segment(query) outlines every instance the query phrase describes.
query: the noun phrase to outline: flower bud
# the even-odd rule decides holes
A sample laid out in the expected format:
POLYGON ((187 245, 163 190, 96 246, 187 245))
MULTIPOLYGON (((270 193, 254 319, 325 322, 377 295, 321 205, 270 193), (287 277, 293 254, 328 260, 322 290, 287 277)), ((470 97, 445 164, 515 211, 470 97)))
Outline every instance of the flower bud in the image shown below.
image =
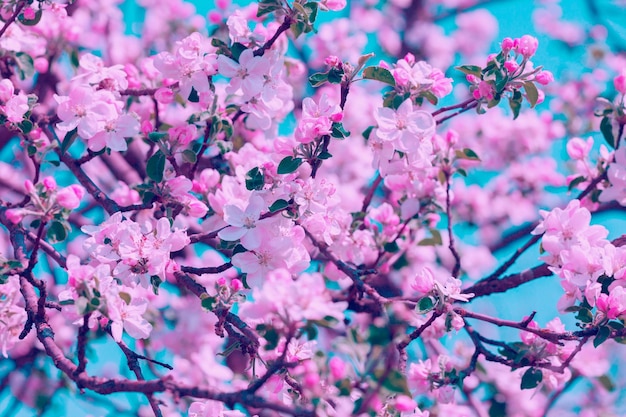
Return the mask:
POLYGON ((615 89, 620 93, 622 94, 626 94, 626 69, 619 74, 619 75, 615 77, 613 81, 615 89))
POLYGON ((549 71, 542 71, 535 75, 535 81, 542 85, 547 85, 552 82, 554 81, 554 77, 552 73, 549 71))
POLYGON ((516 51, 520 54, 525 58, 529 58, 533 56, 537 49, 538 45, 538 41, 535 37, 528 35, 524 35, 518 41, 516 51))

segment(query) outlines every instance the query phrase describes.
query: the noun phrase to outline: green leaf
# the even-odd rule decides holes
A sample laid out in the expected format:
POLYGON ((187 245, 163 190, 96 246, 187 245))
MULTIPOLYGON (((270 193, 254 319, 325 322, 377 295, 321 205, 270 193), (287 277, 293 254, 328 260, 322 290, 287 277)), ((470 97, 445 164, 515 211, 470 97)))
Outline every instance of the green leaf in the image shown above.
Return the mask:
POLYGON ((149 178, 158 183, 162 181, 165 167, 165 163, 166 159, 165 155, 159 150, 152 155, 148 160, 146 168, 146 172, 149 178))
POLYGON ((482 68, 478 66, 472 65, 461 65, 463 66, 458 66, 454 68, 456 69, 464 73, 465 74, 478 76, 476 77, 481 78, 481 74, 482 68))
POLYGON ((288 174, 294 172, 303 162, 301 158, 294 158, 291 156, 287 156, 280 162, 276 172, 279 174, 288 174))
POLYGON ((611 392, 615 390, 615 385, 609 375, 603 375, 597 378, 600 383, 607 391, 611 392))
POLYGON ((463 159, 480 161, 479 157, 473 150, 468 148, 464 148, 464 149, 455 151, 455 154, 458 159, 463 159))
POLYGON ((261 0, 258 2, 257 17, 259 17, 268 14, 276 10, 281 9, 281 0, 261 0))
POLYGON ((168 133, 166 132, 150 132, 148 135, 148 140, 154 143, 156 143, 160 142, 163 138, 167 137, 168 133))
POLYGON ((276 200, 269 208, 269 211, 272 213, 279 211, 288 207, 289 207, 289 203, 286 200, 282 199, 278 199, 280 200, 276 200))
POLYGON ((521 108, 521 100, 517 100, 512 98, 509 98, 509 106, 513 114, 514 121, 519 116, 521 108))
POLYGON ((259 190, 263 189, 265 182, 264 174, 260 171, 257 166, 246 173, 245 181, 246 185, 246 189, 251 191, 254 190, 259 190))
POLYGON ((203 308, 207 310, 212 311, 217 301, 217 298, 213 296, 208 296, 208 294, 206 294, 206 296, 202 298, 201 303, 202 308, 203 308))
POLYGON ((277 331, 273 328, 269 328, 262 337, 267 341, 267 343, 264 347, 265 350, 272 350, 276 348, 280 339, 280 336, 277 331))
POLYGON ((131 296, 129 293, 123 292, 119 292, 118 295, 127 305, 130 305, 131 301, 131 296))
POLYGON ((23 52, 16 52, 15 57, 16 63, 20 74, 20 78, 23 80, 30 77, 34 75, 35 72, 34 67, 34 63, 33 58, 29 55, 23 52))
POLYGON ((539 98, 539 94, 537 89, 534 83, 530 81, 526 81, 524 84, 524 88, 527 96, 527 98, 532 108, 536 105, 539 98))
POLYGON ((613 130, 611 120, 609 117, 604 117, 601 122, 600 127, 601 132, 604 138, 609 145, 613 148, 615 148, 615 139, 613 134, 613 130))
POLYGON ((307 13, 309 22, 314 23, 316 19, 318 11, 318 4, 315 2, 309 2, 303 5, 307 13))
POLYGON ((183 160, 189 163, 193 164, 197 162, 197 156, 195 152, 192 150, 188 149, 184 151, 183 150, 182 156, 183 160))
POLYGON ((312 87, 318 87, 328 82, 328 78, 329 74, 328 72, 324 73, 316 73, 310 76, 309 79, 309 83, 310 83, 312 87))
POLYGON ((49 226, 47 232, 47 240, 51 243, 55 243, 63 241, 67 238, 67 230, 61 222, 57 221, 52 221, 49 226))
POLYGON ((369 138, 374 128, 374 126, 369 126, 364 132, 363 130, 362 136, 367 140, 369 140, 369 138))
POLYGON ((30 120, 26 119, 24 119, 17 125, 24 134, 28 134, 32 130, 34 126, 32 122, 30 120))
POLYGON ((533 368, 529 368, 522 377, 521 384, 521 389, 532 389, 537 387, 543 378, 543 372, 539 369, 533 368))
POLYGON ((595 338, 594 337, 593 344, 596 349, 600 345, 607 340, 611 333, 611 329, 607 326, 603 326, 599 328, 595 338))
POLYGON ((584 323, 591 323, 593 320, 593 315, 589 309, 585 308, 581 308, 575 318, 584 323))
POLYGON ((234 248, 232 250, 232 254, 233 256, 239 253, 243 253, 248 251, 247 250, 244 246, 240 244, 236 244, 234 248))
POLYGON ((329 70, 328 75, 328 81, 333 84, 340 84, 342 80, 344 73, 343 69, 333 67, 329 70))
POLYGON ((409 391, 407 382, 405 377, 400 371, 396 370, 392 370, 387 377, 383 382, 383 387, 394 393, 401 393, 407 395, 411 395, 409 391))
POLYGON ((158 290, 163 281, 158 275, 153 275, 150 277, 150 281, 152 288, 152 289, 155 295, 158 295, 158 290))
POLYGON ((397 86, 396 85, 395 80, 391 72, 384 68, 376 66, 368 67, 363 70, 363 78, 365 79, 376 80, 387 84, 393 87, 397 86))
POLYGON ((389 242, 384 245, 384 248, 385 252, 390 253, 395 253, 399 251, 400 249, 396 242, 394 240, 393 242, 389 242))
POLYGON ((42 15, 42 9, 38 9, 35 13, 35 17, 32 19, 26 19, 23 14, 19 15, 18 19, 20 23, 26 26, 33 26, 37 24, 38 24, 41 19, 42 15))
POLYGON ((189 95, 187 99, 188 99, 189 102, 198 103, 200 99, 199 98, 198 92, 192 86, 192 88, 189 95))
POLYGON ((349 136, 350 132, 346 131, 342 123, 338 122, 334 122, 332 125, 332 129, 331 136, 338 139, 344 139, 344 138, 349 136))
POLYGON ((430 231, 432 236, 431 238, 426 238, 422 240, 417 244, 420 246, 437 246, 442 245, 443 241, 441 235, 439 231, 435 229, 431 229, 430 231))
POLYGON ((233 59, 235 59, 238 63, 241 53, 247 49, 246 46, 238 42, 235 42, 231 47, 232 55, 233 59))
POLYGON ((433 309, 435 305, 434 300, 432 297, 428 296, 421 299, 419 301, 416 306, 416 311, 421 314, 425 314, 433 309))
POLYGON ((77 134, 77 128, 74 129, 66 133, 60 147, 61 154, 64 155, 72 144, 73 144, 78 135, 77 134))
POLYGON ((332 153, 331 155, 328 151, 323 151, 316 157, 319 159, 324 160, 328 159, 332 157, 332 153))

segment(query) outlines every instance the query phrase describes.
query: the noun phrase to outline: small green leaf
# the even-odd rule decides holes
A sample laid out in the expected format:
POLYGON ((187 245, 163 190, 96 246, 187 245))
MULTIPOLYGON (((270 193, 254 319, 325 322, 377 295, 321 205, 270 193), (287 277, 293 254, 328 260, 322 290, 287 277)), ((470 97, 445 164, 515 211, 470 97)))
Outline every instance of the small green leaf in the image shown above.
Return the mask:
POLYGON ((464 148, 464 149, 455 151, 455 154, 458 159, 463 159, 480 161, 479 157, 473 150, 468 148, 464 148))
POLYGON ((369 140, 369 138, 374 128, 374 126, 369 126, 364 132, 363 130, 362 136, 367 140, 369 140))
POLYGON ((435 229, 431 229, 430 231, 432 235, 432 237, 430 238, 426 238, 422 240, 417 244, 420 246, 437 246, 442 245, 443 241, 441 235, 439 231, 435 229))
POLYGON ((589 309, 585 308, 581 308, 575 318, 584 323, 591 323, 593 320, 593 315, 591 311, 589 309))
POLYGON ((309 79, 309 83, 310 83, 312 87, 318 87, 328 82, 328 77, 329 73, 327 72, 325 73, 316 73, 310 76, 309 79))
POLYGON ((119 292, 118 295, 127 305, 130 305, 131 301, 131 296, 129 293, 123 292, 119 292))
POLYGON ((316 157, 319 159, 324 160, 328 159, 332 157, 332 153, 331 155, 328 151, 323 151, 316 157))
POLYGON ((246 189, 251 191, 254 190, 259 190, 263 189, 265 182, 264 174, 260 171, 258 167, 255 167, 248 171, 245 178, 246 189))
POLYGON ((610 376, 606 375, 603 375, 597 378, 600 383, 606 390, 610 392, 614 391, 616 387, 612 380, 610 376))
POLYGON ((60 147, 61 154, 64 155, 77 138, 77 128, 74 129, 66 133, 60 147))
POLYGON ((611 333, 611 329, 607 326, 603 326, 599 328, 595 338, 594 337, 593 344, 596 349, 600 345, 607 340, 611 333))
POLYGON ((20 74, 20 78, 23 80, 29 78, 33 76, 35 72, 34 67, 34 63, 33 58, 29 55, 23 52, 17 52, 15 55, 15 60, 20 74))
POLYGON ((146 168, 146 172, 149 178, 158 183, 162 181, 165 167, 165 163, 166 159, 165 155, 159 150, 152 155, 148 160, 146 168))
POLYGON ((260 17, 270 13, 276 10, 281 9, 281 0, 261 0, 258 2, 257 17, 260 17))
POLYGON ((516 100, 512 98, 509 98, 509 106, 513 114, 514 121, 519 116, 521 108, 521 102, 520 100, 516 100))
POLYGON ((530 81, 528 81, 524 83, 524 87, 526 94, 528 100, 532 108, 536 105, 539 98, 539 94, 537 89, 534 83, 530 81))
POLYGON ((570 191, 576 187, 581 183, 585 181, 587 179, 583 176, 579 176, 572 180, 568 186, 568 191, 570 191))
POLYGON ((30 120, 26 119, 25 119, 18 124, 18 126, 23 133, 26 134, 30 133, 32 130, 34 126, 32 122, 30 120))
POLYGON ((276 200, 269 208, 269 211, 272 213, 282 210, 288 207, 289 207, 289 203, 286 200, 282 199, 278 199, 280 200, 276 200))
POLYGON ((533 368, 529 368, 522 377, 521 384, 521 389, 532 389, 537 387, 543 378, 543 372, 539 369, 533 368))
POLYGON ((150 132, 148 135, 148 140, 154 143, 158 143, 159 142, 164 138, 168 136, 168 133, 166 132, 150 132))
POLYGON ((152 289, 155 295, 158 295, 158 290, 163 281, 158 275, 153 275, 150 277, 150 281, 152 288, 152 289))
POLYGON ((55 243, 63 241, 67 238, 67 231, 65 227, 61 222, 57 221, 52 221, 49 226, 47 232, 47 238, 50 243, 55 243))
POLYGON ((232 250, 232 254, 233 256, 239 253, 243 253, 248 251, 247 250, 244 246, 240 244, 236 244, 234 248, 232 250))
POLYGON ((613 148, 615 148, 615 139, 613 134, 613 130, 611 120, 609 117, 604 117, 601 122, 600 125, 600 129, 603 136, 607 143, 613 148))
POLYGON ((246 46, 238 42, 235 42, 231 47, 232 56, 238 63, 241 53, 242 53, 247 49, 246 46))
POLYGON ((420 313, 420 314, 424 314, 432 310, 433 309, 435 304, 433 299, 430 296, 420 299, 416 306, 416 311, 420 313))
POLYGON ((189 95, 187 99, 188 99, 189 102, 198 103, 200 99, 199 98, 198 92, 192 86, 192 88, 189 95))
POLYGON ((217 300, 216 297, 210 296, 207 295, 206 297, 202 298, 201 303, 202 308, 203 308, 207 310, 212 311, 214 307, 217 300))
POLYGON ((318 11, 318 4, 315 2, 309 2, 305 4, 304 5, 304 9, 306 10, 308 17, 308 19, 310 23, 314 23, 316 19, 318 11))
POLYGON ((458 66, 454 68, 468 75, 474 75, 480 78, 482 69, 481 67, 472 65, 465 65, 461 66, 458 66))
POLYGON ((387 377, 383 383, 383 387, 394 393, 401 393, 407 395, 411 395, 408 386, 406 378, 399 370, 393 370, 389 372, 387 377))
POLYGON ((329 70, 328 75, 328 81, 333 84, 340 84, 342 80, 344 73, 343 69, 342 69, 334 67, 329 70))
POLYGON ((342 123, 338 122, 334 122, 332 125, 332 129, 331 136, 337 139, 343 139, 346 137, 350 136, 350 132, 346 131, 342 123))
POLYGON ((188 149, 184 151, 183 150, 182 156, 183 160, 189 163, 193 164, 197 162, 197 156, 195 152, 192 150, 188 149))
POLYGON ((375 66, 373 67, 368 67, 363 70, 363 78, 366 79, 376 80, 387 84, 395 88, 396 84, 395 79, 390 71, 381 67, 375 66))
POLYGON ((390 253, 395 253, 399 251, 400 249, 396 242, 394 241, 392 242, 385 243, 384 248, 385 252, 390 253))
POLYGON ((294 158, 290 156, 287 156, 280 162, 276 172, 279 174, 288 174, 294 172, 303 162, 301 158, 294 158))

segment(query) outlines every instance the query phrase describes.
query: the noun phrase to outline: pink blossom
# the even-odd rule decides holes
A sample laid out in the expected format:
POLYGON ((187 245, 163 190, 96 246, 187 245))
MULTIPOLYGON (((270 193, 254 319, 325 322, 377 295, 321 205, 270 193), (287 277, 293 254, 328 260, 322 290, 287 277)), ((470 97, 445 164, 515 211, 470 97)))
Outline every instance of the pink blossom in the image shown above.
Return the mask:
POLYGON ((623 70, 621 73, 616 76, 613 80, 614 86, 617 91, 622 94, 626 94, 626 70, 623 70))
POLYGON ((382 140, 392 142, 400 151, 409 151, 419 148, 421 143, 434 135, 436 125, 434 119, 430 113, 422 110, 414 110, 410 100, 405 100, 396 111, 389 108, 379 108, 375 116, 378 125, 377 134, 382 140))
POLYGON ((250 250, 258 248, 261 244, 264 228, 272 221, 269 219, 260 219, 261 212, 267 208, 263 199, 257 195, 253 195, 250 199, 245 211, 234 205, 226 205, 224 208, 224 220, 230 225, 218 233, 219 237, 224 240, 231 241, 241 240, 241 242, 246 248, 250 250))
POLYGON ((66 209, 72 210, 78 207, 80 204, 85 192, 84 188, 78 185, 71 185, 68 187, 66 187, 58 191, 56 195, 56 200, 58 204, 62 207, 66 209))
POLYGON ((221 54, 217 59, 220 74, 227 77, 231 78, 230 84, 227 88, 227 92, 232 93, 237 92, 240 88, 243 93, 244 100, 248 100, 261 92, 265 81, 264 76, 269 73, 270 64, 266 57, 254 56, 252 49, 247 49, 240 54, 239 63, 221 54))
POLYGON ((149 302, 146 299, 133 297, 129 305, 118 296, 114 295, 108 298, 107 306, 108 316, 111 320, 111 332, 113 337, 116 342, 120 342, 122 338, 122 331, 124 330, 132 337, 136 339, 144 339, 149 337, 152 329, 152 325, 142 317, 146 310, 149 302))
POLYGON ((529 58, 534 55, 537 49, 538 45, 538 40, 534 37, 529 35, 525 35, 520 38, 516 39, 515 46, 516 52, 520 54, 525 58, 529 58))
POLYGON ((10 98, 6 103, 4 107, 4 112, 10 122, 17 123, 21 122, 24 118, 24 115, 29 111, 28 98, 26 95, 20 93, 17 95, 10 98))

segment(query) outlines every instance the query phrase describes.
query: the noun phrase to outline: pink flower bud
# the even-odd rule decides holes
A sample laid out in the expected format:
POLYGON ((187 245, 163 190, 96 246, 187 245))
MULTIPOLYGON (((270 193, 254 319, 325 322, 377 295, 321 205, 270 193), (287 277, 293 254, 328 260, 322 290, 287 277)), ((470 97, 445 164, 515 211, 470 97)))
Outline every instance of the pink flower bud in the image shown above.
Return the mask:
POLYGON ((508 37, 502 40, 502 44, 501 45, 503 52, 506 54, 511 50, 514 48, 514 40, 508 37))
POLYGON ((47 59, 43 57, 39 57, 34 59, 34 68, 37 72, 42 73, 43 73, 47 72, 49 67, 49 63, 47 59))
POLYGON ((231 3, 230 0, 216 0, 215 4, 218 8, 222 9, 226 9, 231 3))
POLYGON ((619 75, 615 77, 613 81, 615 89, 620 93, 622 94, 626 94, 626 70, 622 71, 619 75))
POLYGON ((506 61, 504 64, 505 69, 510 73, 514 73, 519 69, 519 65, 517 62, 513 61, 506 61))
POLYGON ((336 67, 340 65, 341 64, 341 60, 336 56, 333 55, 326 57, 324 61, 327 66, 332 67, 336 67))
POLYGON ((472 74, 467 74, 466 76, 466 80, 471 83, 473 84, 477 84, 480 80, 476 75, 472 74))
POLYGON ((233 291, 239 291, 243 289, 243 282, 236 278, 231 280, 231 287, 233 291))
POLYGON ((329 362, 329 367, 332 377, 336 380, 342 379, 345 375, 345 369, 346 367, 345 362, 338 357, 334 356, 336 357, 331 358, 329 362))
POLYGON ((532 57, 535 53, 537 49, 538 45, 538 41, 535 37, 528 35, 524 35, 518 41, 516 51, 524 57, 528 58, 532 57))
POLYGON ((56 190, 57 186, 57 184, 55 180, 52 176, 46 176, 42 181, 43 184, 47 191, 52 191, 56 190))
POLYGON ((80 201, 84 194, 84 190, 81 186, 77 185, 72 185, 60 190, 57 194, 57 203, 62 207, 71 210, 76 208, 80 205, 80 201))
POLYGON ((567 153, 571 159, 576 160, 582 160, 586 158, 590 151, 593 145, 593 140, 590 136, 586 141, 578 137, 572 137, 568 142, 566 146, 567 153))
POLYGON ((14 92, 14 88, 13 84, 10 79, 5 78, 0 81, 0 102, 5 103, 12 97, 14 92))
POLYGON ((35 192, 35 188, 33 183, 29 180, 25 180, 24 185, 25 190, 29 193, 31 193, 35 192))
POLYGON ((35 15, 35 10, 31 7, 25 7, 22 13, 25 20, 31 20, 35 19, 36 13, 35 15))
POLYGON ((217 24, 221 23, 223 19, 221 13, 220 13, 216 11, 210 11, 207 16, 208 17, 208 21, 213 24, 217 24))
POLYGON ((187 208, 187 213, 192 217, 197 218, 201 218, 205 216, 208 211, 208 207, 202 202, 192 197, 186 204, 187 208))
POLYGON ((395 400, 395 404, 394 405, 397 410, 403 412, 409 412, 414 410, 417 406, 417 404, 413 399, 406 395, 398 395, 395 400))
POLYGON ((144 120, 141 124, 141 132, 143 135, 147 135, 152 132, 154 131, 154 127, 150 121, 146 120, 144 120))
POLYGON ((14 224, 18 224, 23 218, 24 217, 23 213, 21 209, 7 209, 5 213, 6 216, 9 221, 14 224))
POLYGON ((343 114, 341 111, 330 116, 330 120, 337 123, 342 121, 343 119, 343 114))
POLYGON ((415 60, 415 56, 411 53, 410 52, 405 55, 404 60, 411 66, 413 66, 414 65, 416 61, 415 60))
POLYGON ((554 81, 554 77, 552 73, 549 71, 542 71, 535 75, 535 81, 542 85, 547 85, 552 82, 554 81))
POLYGON ((219 277, 217 281, 217 285, 222 286, 224 286, 226 283, 226 278, 224 277, 219 277))

